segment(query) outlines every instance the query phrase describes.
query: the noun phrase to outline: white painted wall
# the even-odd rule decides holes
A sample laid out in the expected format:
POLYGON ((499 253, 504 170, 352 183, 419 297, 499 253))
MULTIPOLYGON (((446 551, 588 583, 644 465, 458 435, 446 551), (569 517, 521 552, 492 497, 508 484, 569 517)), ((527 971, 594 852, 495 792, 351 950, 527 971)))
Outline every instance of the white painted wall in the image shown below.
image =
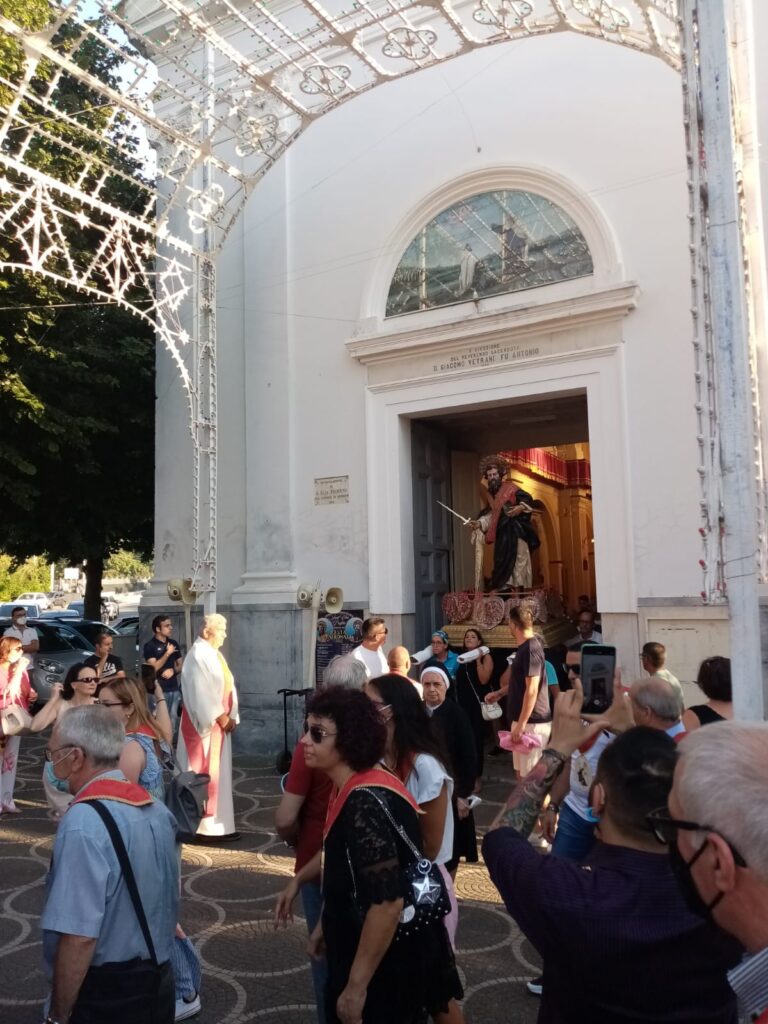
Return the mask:
MULTIPOLYGON (((635 589, 638 598, 691 596, 699 593, 698 488, 690 327, 686 189, 679 76, 660 62, 623 48, 569 34, 493 46, 371 91, 327 115, 307 130, 256 189, 222 259, 219 277, 220 425, 220 601, 248 603, 260 592, 288 602, 297 579, 342 584, 351 602, 364 603, 369 593, 369 556, 367 474, 382 472, 386 453, 368 449, 365 433, 366 369, 349 356, 344 343, 359 330, 381 329, 370 321, 372 288, 393 269, 409 239, 401 231, 413 210, 454 179, 493 167, 535 167, 566 180, 608 222, 620 260, 614 279, 636 281, 641 291, 638 307, 623 322, 624 410, 627 436, 629 481, 635 589), (313 502, 314 477, 350 474, 350 505, 316 507, 313 502)), ((186 500, 185 455, 173 467, 165 460, 158 445, 158 552, 181 546, 189 518, 178 506, 186 500)), ((159 413, 159 434, 184 449, 176 402, 159 413)), ((459 305, 449 314, 459 319, 472 310, 459 305)), ((385 292, 380 289, 377 315, 382 316, 385 292)), ((167 387, 162 365, 158 387, 167 387)))
MULTIPOLYGON (((287 177, 286 205, 268 211, 276 224, 284 217, 289 231, 287 267, 273 260, 271 235, 248 234, 249 255, 247 345, 259 345, 254 327, 287 281, 288 327, 293 374, 291 391, 295 460, 292 465, 295 560, 299 576, 338 580, 353 594, 367 594, 366 472, 377 472, 375 451, 367 460, 363 427, 365 371, 348 357, 343 344, 355 331, 380 260, 394 267, 401 252, 390 244, 398 225, 432 192, 457 177, 491 166, 524 165, 552 170, 595 203, 613 229, 625 279, 637 280, 642 292, 638 309, 624 321, 629 456, 634 524, 637 595, 642 597, 698 594, 697 477, 688 291, 687 208, 679 78, 662 63, 620 48, 569 34, 496 46, 377 89, 346 104, 311 127, 290 150, 278 171, 287 177), (318 509, 313 506, 312 478, 349 472, 352 504, 318 509)), ((258 189, 250 205, 265 210, 258 189)))

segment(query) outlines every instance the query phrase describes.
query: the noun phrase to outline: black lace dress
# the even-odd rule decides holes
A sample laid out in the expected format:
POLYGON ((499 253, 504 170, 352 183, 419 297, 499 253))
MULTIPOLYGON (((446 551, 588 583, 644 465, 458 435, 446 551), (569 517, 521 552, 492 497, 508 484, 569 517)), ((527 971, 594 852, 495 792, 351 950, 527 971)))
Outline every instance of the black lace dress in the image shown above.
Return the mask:
MULTIPOLYGON (((326 838, 324 848, 323 899, 323 927, 328 965, 326 1004, 328 1024, 337 1023, 336 1002, 345 987, 358 946, 365 914, 371 904, 396 900, 405 894, 402 869, 413 857, 402 839, 398 837, 380 805, 369 793, 353 790, 326 838)), ((463 994, 447 935, 442 920, 413 936, 393 940, 369 984, 362 1017, 364 1024, 423 1024, 431 1012, 446 1009, 451 998, 461 998, 463 994)), ((416 813, 405 800, 392 791, 377 786, 376 793, 418 848, 421 843, 416 813)))

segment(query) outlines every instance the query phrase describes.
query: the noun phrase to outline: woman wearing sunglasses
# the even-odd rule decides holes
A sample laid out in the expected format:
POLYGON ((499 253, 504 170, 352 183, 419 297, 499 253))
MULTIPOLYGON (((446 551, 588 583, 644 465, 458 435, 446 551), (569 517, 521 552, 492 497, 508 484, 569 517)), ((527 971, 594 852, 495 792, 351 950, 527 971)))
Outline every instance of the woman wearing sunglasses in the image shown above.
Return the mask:
POLYGON ((132 679, 118 679, 102 686, 97 703, 106 707, 122 721, 126 732, 126 741, 120 761, 120 769, 129 780, 142 786, 156 799, 163 801, 165 795, 161 743, 170 745, 172 738, 172 726, 160 683, 155 683, 156 717, 152 717, 147 704, 144 687, 132 679))
MULTIPOLYGON (((54 684, 50 699, 32 720, 30 731, 34 733, 41 732, 49 726, 53 727, 70 708, 94 704, 98 678, 95 669, 84 662, 72 664, 66 674, 63 685, 54 684)), ((43 768, 43 786, 50 811, 50 815, 55 821, 64 813, 72 799, 66 780, 58 779, 53 770, 53 763, 46 761, 43 768)))
POLYGON ((315 956, 324 946, 328 964, 326 1011, 328 1024, 419 1024, 427 1013, 438 1014, 455 997, 461 998, 461 986, 443 924, 439 919, 410 936, 394 938, 403 904, 404 885, 403 869, 412 859, 412 853, 397 833, 389 816, 421 850, 416 803, 397 778, 377 765, 384 751, 386 728, 374 704, 359 692, 333 687, 317 694, 308 707, 308 728, 302 743, 306 766, 326 772, 334 785, 324 836, 323 911, 321 923, 309 942, 315 956))

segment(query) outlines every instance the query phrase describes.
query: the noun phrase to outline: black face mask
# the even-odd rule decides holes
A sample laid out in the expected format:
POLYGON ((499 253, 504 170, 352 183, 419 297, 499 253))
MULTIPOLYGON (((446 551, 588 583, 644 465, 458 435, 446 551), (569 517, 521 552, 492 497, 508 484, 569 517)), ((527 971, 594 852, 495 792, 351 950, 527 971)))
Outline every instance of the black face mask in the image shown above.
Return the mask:
POLYGON ((686 861, 680 852, 677 843, 673 842, 669 847, 669 854, 671 866, 683 898, 690 912, 708 921, 712 921, 712 911, 724 895, 721 891, 708 905, 702 898, 692 877, 691 868, 706 849, 706 843, 702 844, 690 861, 686 861))

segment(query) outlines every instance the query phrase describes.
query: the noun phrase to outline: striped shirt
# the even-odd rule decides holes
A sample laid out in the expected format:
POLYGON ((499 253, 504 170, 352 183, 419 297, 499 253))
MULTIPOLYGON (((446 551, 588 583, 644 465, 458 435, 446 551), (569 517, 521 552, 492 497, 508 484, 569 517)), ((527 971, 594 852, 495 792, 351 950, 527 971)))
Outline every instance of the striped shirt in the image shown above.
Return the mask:
POLYGON ((738 998, 740 1006, 748 1021, 768 1021, 768 948, 756 954, 745 957, 742 963, 728 973, 728 980, 738 998))

